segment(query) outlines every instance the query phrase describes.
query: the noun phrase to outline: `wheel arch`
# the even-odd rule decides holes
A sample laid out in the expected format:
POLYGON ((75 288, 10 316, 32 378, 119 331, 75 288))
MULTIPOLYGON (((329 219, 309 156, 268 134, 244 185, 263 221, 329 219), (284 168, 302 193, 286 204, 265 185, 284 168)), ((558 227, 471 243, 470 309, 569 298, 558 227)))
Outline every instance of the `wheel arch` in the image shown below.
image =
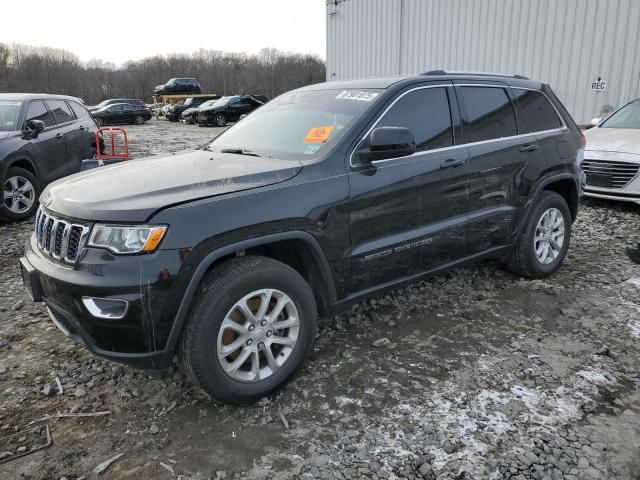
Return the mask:
POLYGON ((2 178, 4 178, 8 170, 13 167, 17 167, 22 168, 30 172, 35 176, 38 181, 40 180, 39 172, 34 162, 29 158, 25 156, 17 156, 6 161, 2 172, 2 178))
POLYGON ((205 255, 196 268, 181 300, 170 331, 163 361, 163 365, 169 365, 193 302, 202 281, 208 272, 226 260, 242 254, 260 255, 280 261, 295 269, 307 280, 313 292, 317 307, 320 314, 330 311, 330 305, 336 302, 336 291, 334 281, 329 264, 323 251, 316 239, 309 233, 301 231, 290 231, 262 236, 223 246, 205 255))
POLYGON ((575 178, 570 175, 560 175, 549 178, 542 184, 542 190, 547 191, 552 191, 562 196, 566 201, 570 211, 571 212, 572 222, 576 220, 579 206, 579 188, 575 178))

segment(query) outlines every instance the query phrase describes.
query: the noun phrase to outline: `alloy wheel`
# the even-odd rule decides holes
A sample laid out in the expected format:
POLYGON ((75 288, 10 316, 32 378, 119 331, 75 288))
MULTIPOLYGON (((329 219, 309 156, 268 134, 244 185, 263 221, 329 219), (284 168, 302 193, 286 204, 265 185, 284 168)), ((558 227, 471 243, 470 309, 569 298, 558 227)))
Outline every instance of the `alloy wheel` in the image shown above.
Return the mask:
POLYGON ((36 199, 36 194, 34 185, 26 178, 21 176, 14 176, 9 178, 4 182, 3 191, 3 204, 9 211, 15 214, 23 214, 31 209, 36 199))
POLYGON ((534 239, 534 246, 536 258, 538 262, 544 265, 550 264, 560 255, 565 239, 565 222, 562 213, 556 208, 548 208, 541 216, 536 227, 534 239))
POLYGON ((289 359, 297 344, 300 325, 298 310, 292 299, 282 291, 271 289, 261 289, 244 296, 230 309, 222 323, 218 334, 217 345, 218 360, 226 374, 235 380, 243 382, 255 382, 263 380, 275 374, 289 359))

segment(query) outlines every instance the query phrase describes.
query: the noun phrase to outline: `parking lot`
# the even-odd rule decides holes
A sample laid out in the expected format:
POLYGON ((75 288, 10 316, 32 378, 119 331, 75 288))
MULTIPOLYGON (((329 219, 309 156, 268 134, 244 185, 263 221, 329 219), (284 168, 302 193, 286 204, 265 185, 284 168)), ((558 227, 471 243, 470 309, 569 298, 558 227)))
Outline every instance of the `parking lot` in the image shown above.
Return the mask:
MULTIPOLYGON (((582 204, 567 258, 558 273, 546 280, 530 281, 515 277, 496 263, 481 264, 445 274, 354 306, 346 315, 322 320, 314 350, 301 375, 277 395, 246 408, 218 405, 189 385, 183 374, 174 370, 168 379, 155 380, 134 369, 98 359, 65 337, 49 320, 43 305, 31 303, 22 287, 18 259, 34 222, 0 225, 0 438, 41 423, 50 426, 51 446, 0 465, 0 478, 51 479, 97 478, 96 466, 123 453, 98 476, 109 479, 154 478, 204 479, 209 478, 395 478, 640 479, 640 208, 631 205, 589 200, 582 204)), ((133 157, 171 152, 203 144, 222 130, 153 120, 144 125, 127 127, 133 157)))

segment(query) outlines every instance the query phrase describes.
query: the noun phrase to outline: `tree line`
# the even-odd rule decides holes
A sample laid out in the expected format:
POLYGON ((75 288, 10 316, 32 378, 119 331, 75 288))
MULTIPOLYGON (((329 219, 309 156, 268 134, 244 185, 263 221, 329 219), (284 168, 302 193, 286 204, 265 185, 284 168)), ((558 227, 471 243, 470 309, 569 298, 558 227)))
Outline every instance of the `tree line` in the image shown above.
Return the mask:
POLYGON ((283 52, 266 47, 257 54, 231 53, 202 49, 190 54, 161 55, 124 63, 121 67, 99 60, 82 63, 76 55, 64 50, 46 47, 34 47, 18 44, 0 44, 0 92, 25 92, 63 94, 82 98, 87 105, 94 104, 108 98, 139 98, 150 102, 154 87, 173 77, 194 77, 200 82, 204 93, 213 93, 221 95, 246 94, 260 94, 272 98, 284 92, 301 86, 325 81, 325 62, 316 55, 283 52))

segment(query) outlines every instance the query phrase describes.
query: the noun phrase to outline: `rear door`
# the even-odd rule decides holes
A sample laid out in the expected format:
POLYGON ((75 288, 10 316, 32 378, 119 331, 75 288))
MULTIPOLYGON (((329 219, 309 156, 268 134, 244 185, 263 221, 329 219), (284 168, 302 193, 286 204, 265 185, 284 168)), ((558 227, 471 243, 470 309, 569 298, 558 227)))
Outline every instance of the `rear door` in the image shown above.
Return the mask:
POLYGON ((467 201, 467 149, 453 146, 453 126, 450 104, 453 89, 444 85, 423 85, 401 93, 371 127, 368 133, 355 149, 350 162, 350 236, 352 259, 352 291, 362 291, 416 275, 464 254, 464 241, 467 201), (377 126, 408 127, 414 134, 418 151, 410 156, 363 163, 358 159, 357 151, 367 147, 370 131, 377 126))
POLYGON ((77 118, 76 127, 80 133, 79 138, 79 142, 77 148, 79 152, 79 156, 80 160, 89 158, 93 156, 93 148, 96 138, 95 139, 96 128, 95 124, 89 113, 85 107, 77 102, 73 101, 69 101, 67 102, 77 118))
POLYGON ((517 108, 519 128, 521 133, 535 135, 538 147, 539 165, 545 168, 545 172, 537 171, 532 173, 538 178, 550 173, 557 173, 555 166, 560 172, 567 163, 572 165, 576 149, 571 137, 571 133, 546 95, 541 91, 516 87, 511 88, 517 108))
POLYGON ((67 149, 67 153, 63 177, 73 173, 77 173, 80 169, 81 160, 87 157, 86 138, 85 131, 80 129, 81 125, 68 105, 64 100, 45 100, 53 115, 60 132, 64 133, 67 149))
POLYGON ((26 124, 30 120, 39 120, 43 121, 45 125, 45 129, 38 134, 37 138, 30 140, 28 148, 38 168, 42 183, 48 183, 59 178, 66 175, 67 167, 67 147, 64 132, 58 127, 52 114, 47 108, 43 100, 32 100, 27 107, 25 122, 26 124))
POLYGON ((502 84, 476 82, 472 84, 456 84, 456 92, 460 102, 463 121, 463 137, 470 153, 468 251, 471 255, 491 250, 512 243, 520 212, 527 201, 530 188, 527 168, 532 164, 536 169, 539 164, 536 160, 541 151, 535 135, 523 136, 519 135, 515 108, 511 100, 509 87, 502 84))

